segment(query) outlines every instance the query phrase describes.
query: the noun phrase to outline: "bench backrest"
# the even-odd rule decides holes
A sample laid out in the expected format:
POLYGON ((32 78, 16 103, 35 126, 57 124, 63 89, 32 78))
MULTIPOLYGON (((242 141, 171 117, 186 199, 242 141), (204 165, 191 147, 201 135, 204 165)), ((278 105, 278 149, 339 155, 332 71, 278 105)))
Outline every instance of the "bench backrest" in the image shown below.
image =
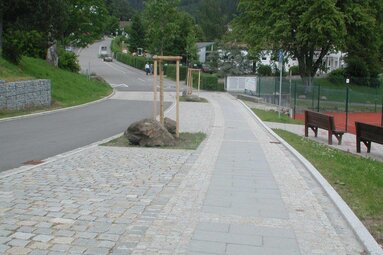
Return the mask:
POLYGON ((305 111, 305 123, 309 125, 313 125, 323 129, 329 130, 335 130, 334 118, 335 117, 324 114, 323 114, 316 112, 309 111, 305 111))
POLYGON ((363 138, 380 143, 383 143, 383 127, 373 125, 365 123, 357 122, 355 122, 357 136, 363 138))

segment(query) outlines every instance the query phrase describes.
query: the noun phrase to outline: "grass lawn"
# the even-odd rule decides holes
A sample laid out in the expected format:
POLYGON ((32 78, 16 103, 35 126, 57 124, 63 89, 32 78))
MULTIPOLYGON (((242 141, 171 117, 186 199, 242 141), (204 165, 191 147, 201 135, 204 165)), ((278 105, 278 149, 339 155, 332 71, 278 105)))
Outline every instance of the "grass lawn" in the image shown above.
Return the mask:
POLYGON ((273 130, 290 144, 315 166, 318 170, 337 191, 355 213, 362 221, 379 243, 383 245, 383 163, 378 161, 358 156, 335 149, 329 147, 283 130, 277 129, 273 130))
MULTIPOLYGON (((206 137, 206 134, 205 134, 201 132, 196 133, 192 133, 184 132, 186 133, 181 133, 176 145, 174 146, 155 147, 155 148, 174 149, 196 150, 201 143, 206 137)), ((128 147, 140 147, 135 145, 131 145, 128 140, 124 135, 121 136, 102 145, 105 146, 128 147)))
POLYGON ((284 114, 280 114, 280 118, 278 112, 274 111, 267 111, 259 109, 253 108, 253 111, 261 120, 269 122, 285 123, 290 124, 304 124, 304 122, 300 120, 296 120, 292 119, 288 116, 284 114))
MULTIPOLYGON (((102 98, 108 95, 112 92, 112 88, 104 82, 98 81, 93 79, 89 80, 86 76, 79 74, 70 72, 48 65, 44 60, 31 58, 24 56, 19 66, 13 65, 0 58, 0 79, 10 81, 32 79, 51 79, 52 99, 52 108, 57 108, 73 106, 97 100, 102 98)), ((47 110, 43 108, 33 108, 22 111, 0 111, 0 118, 26 114, 32 112, 47 110)))

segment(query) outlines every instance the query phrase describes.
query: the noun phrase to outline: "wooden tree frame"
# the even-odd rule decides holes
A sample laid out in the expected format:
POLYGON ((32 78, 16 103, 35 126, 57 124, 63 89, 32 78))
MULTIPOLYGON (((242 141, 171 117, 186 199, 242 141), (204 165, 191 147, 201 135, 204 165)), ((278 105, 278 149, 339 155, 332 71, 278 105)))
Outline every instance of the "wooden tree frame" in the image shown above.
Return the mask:
POLYGON ((176 61, 176 137, 179 138, 179 101, 180 79, 180 71, 179 73, 180 60, 182 60, 182 56, 153 56, 154 64, 154 71, 153 90, 154 94, 153 107, 153 114, 155 119, 157 115, 157 78, 157 64, 159 65, 160 85, 160 123, 164 125, 164 94, 163 61, 176 61))
POLYGON ((192 76, 193 72, 198 72, 198 88, 197 93, 199 98, 200 87, 201 75, 201 69, 198 69, 188 68, 187 81, 187 89, 186 93, 187 95, 191 95, 193 91, 193 78, 192 76))

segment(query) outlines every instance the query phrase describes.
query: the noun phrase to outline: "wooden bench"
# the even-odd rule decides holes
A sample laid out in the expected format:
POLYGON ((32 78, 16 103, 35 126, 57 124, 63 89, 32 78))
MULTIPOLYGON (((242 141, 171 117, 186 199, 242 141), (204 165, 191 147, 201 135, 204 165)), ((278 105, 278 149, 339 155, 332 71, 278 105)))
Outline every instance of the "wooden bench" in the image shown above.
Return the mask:
POLYGON ((318 128, 322 128, 323 129, 328 130, 328 144, 332 145, 332 134, 333 136, 334 134, 338 141, 339 146, 340 145, 342 141, 342 137, 345 132, 341 130, 336 130, 334 122, 334 117, 316 112, 309 111, 305 111, 305 137, 308 137, 308 130, 310 127, 313 131, 315 135, 316 138, 318 133, 318 128))
POLYGON ((361 151, 361 145, 360 147, 361 142, 363 142, 367 148, 367 152, 370 153, 371 147, 371 142, 375 142, 381 144, 383 144, 383 127, 373 125, 365 123, 357 122, 355 122, 356 130, 356 140, 357 152, 360 153, 361 151))

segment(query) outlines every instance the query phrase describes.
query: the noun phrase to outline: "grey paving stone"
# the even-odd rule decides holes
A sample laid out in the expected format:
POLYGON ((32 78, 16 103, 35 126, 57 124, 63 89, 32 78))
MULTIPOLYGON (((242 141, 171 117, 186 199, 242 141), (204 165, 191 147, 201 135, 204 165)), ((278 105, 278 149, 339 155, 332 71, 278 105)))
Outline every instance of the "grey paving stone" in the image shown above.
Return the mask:
POLYGON ((23 247, 27 246, 30 242, 30 240, 18 239, 13 239, 7 243, 7 245, 12 246, 19 247, 23 247))
POLYGON ((53 231, 52 229, 48 228, 38 228, 32 233, 36 234, 51 235, 53 231))
POLYGON ((10 248, 10 246, 2 244, 0 244, 0 253, 6 253, 4 252, 10 248))
POLYGON ((246 235, 227 233, 219 232, 215 232, 213 235, 211 232, 203 231, 195 231, 193 236, 193 240, 207 241, 214 242, 226 243, 239 244, 245 245, 260 246, 262 245, 262 237, 259 235, 246 235))
POLYGON ((47 242, 48 242, 54 238, 54 236, 50 235, 36 235, 36 236, 32 238, 32 240, 46 243, 47 242))
POLYGON ((107 234, 102 234, 98 235, 97 239, 104 240, 113 241, 117 242, 120 237, 120 235, 113 234, 109 234, 105 233, 107 234))
POLYGON ((116 242, 104 240, 100 241, 97 242, 97 247, 109 248, 113 248, 116 244, 116 242))
POLYGON ((228 232, 229 230, 230 225, 229 224, 219 223, 203 222, 201 222, 197 225, 196 230, 202 231, 219 232, 228 232))
POLYGON ((75 238, 82 238, 89 239, 93 239, 98 235, 97 233, 85 232, 78 232, 75 234, 75 238))
POLYGON ((0 229, 0 236, 5 237, 6 237, 12 234, 12 232, 7 230, 0 229))
POLYGON ((239 255, 237 254, 246 255, 264 254, 271 255, 298 255, 301 253, 297 250, 288 250, 272 248, 261 247, 253 246, 242 245, 232 244, 228 244, 227 247, 226 254, 233 255, 239 255))
POLYGON ((225 254, 226 246, 226 244, 225 243, 213 242, 207 241, 191 240, 188 247, 188 251, 193 252, 201 252, 217 254, 225 254))
POLYGON ((4 244, 10 241, 12 239, 9 237, 0 237, 0 244, 4 244))
POLYGON ((75 233, 74 231, 66 230, 61 230, 57 231, 53 234, 59 236, 70 237, 74 235, 75 233))
POLYGON ((44 250, 40 250, 36 249, 37 250, 33 250, 30 254, 29 252, 29 255, 47 255, 49 251, 44 250))
POLYGON ((77 246, 71 245, 71 249, 70 247, 69 252, 71 254, 80 254, 84 253, 87 249, 88 247, 81 246, 77 246))
POLYGON ((109 248, 105 248, 95 247, 94 248, 90 248, 86 250, 84 254, 95 255, 105 255, 109 254, 110 249, 109 248))
POLYGON ((276 237, 264 236, 263 239, 263 244, 265 248, 275 248, 289 250, 295 250, 293 251, 299 250, 299 247, 295 238, 286 238, 276 237))
POLYGON ((274 237, 291 238, 295 238, 295 235, 293 230, 289 229, 281 228, 261 227, 252 225, 236 224, 230 224, 230 228, 229 232, 232 233, 242 234, 247 235, 259 235, 269 237, 274 237))
POLYGON ((72 247, 70 245, 66 244, 55 244, 49 248, 51 249, 49 250, 56 251, 65 252, 70 251, 68 250, 72 247))

